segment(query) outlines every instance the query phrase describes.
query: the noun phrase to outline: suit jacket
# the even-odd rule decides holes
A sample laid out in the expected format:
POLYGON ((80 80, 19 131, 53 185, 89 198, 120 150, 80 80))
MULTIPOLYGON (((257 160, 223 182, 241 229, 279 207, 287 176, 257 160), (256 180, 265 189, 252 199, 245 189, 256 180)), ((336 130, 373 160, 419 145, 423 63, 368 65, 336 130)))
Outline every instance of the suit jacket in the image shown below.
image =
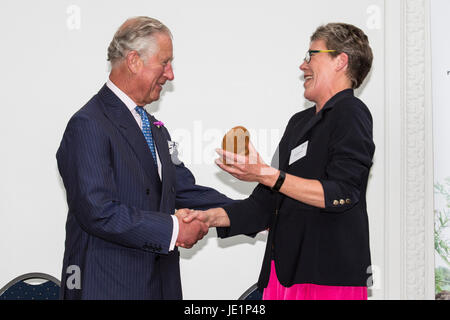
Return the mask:
POLYGON ((370 275, 370 257, 368 220, 366 208, 366 189, 375 147, 372 138, 372 118, 367 106, 353 95, 353 90, 349 89, 337 94, 329 100, 319 113, 315 113, 315 106, 293 115, 279 144, 279 168, 289 174, 308 179, 318 179, 323 186, 325 198, 325 209, 314 207, 273 191, 266 186, 258 185, 247 200, 223 207, 228 213, 231 223, 231 228, 218 228, 219 237, 223 237, 256 232, 270 228, 263 264, 258 283, 260 289, 268 286, 271 260, 274 259, 278 278, 282 285, 288 287, 294 284, 305 283, 338 286, 367 286, 370 275), (289 161, 292 149, 308 141, 306 156, 289 165, 289 161))
POLYGON ((230 199, 213 189, 196 185, 192 173, 180 162, 172 161, 168 146, 170 135, 165 127, 156 128, 153 124, 157 119, 149 115, 154 140, 162 165, 162 182, 158 174, 157 168, 143 134, 131 113, 119 98, 105 85, 93 98, 70 119, 57 154, 58 167, 66 189, 68 210, 64 259, 63 264, 61 298, 66 299, 182 299, 179 265, 179 250, 169 252, 173 223, 171 216, 177 208, 193 208, 204 209, 230 203, 230 199), (79 277, 73 270, 74 266, 79 269, 79 277))

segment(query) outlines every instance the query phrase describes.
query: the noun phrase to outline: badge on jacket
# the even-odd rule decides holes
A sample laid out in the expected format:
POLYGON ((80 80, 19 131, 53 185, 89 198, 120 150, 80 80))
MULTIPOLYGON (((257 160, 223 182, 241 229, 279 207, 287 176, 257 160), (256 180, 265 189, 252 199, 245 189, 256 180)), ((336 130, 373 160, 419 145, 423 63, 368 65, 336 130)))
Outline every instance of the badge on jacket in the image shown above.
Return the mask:
POLYGON ((308 142, 310 141, 306 141, 297 147, 292 150, 291 153, 290 157, 289 164, 290 165, 301 159, 306 156, 307 152, 308 142))
POLYGON ((169 141, 168 139, 168 147, 169 153, 171 157, 172 162, 176 165, 182 164, 178 157, 178 143, 173 141, 169 141))
POLYGON ((178 143, 173 141, 168 141, 168 147, 170 156, 171 155, 175 152, 177 151, 178 143))

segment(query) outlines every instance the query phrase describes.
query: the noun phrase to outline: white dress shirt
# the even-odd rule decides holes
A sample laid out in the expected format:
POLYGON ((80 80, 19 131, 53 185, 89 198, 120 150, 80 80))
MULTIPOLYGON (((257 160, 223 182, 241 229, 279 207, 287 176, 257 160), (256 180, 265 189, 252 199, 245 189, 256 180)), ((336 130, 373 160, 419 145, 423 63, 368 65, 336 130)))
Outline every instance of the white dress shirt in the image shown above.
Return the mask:
MULTIPOLYGON (((140 116, 135 109, 136 105, 137 106, 135 102, 120 89, 109 79, 108 79, 106 84, 109 89, 125 104, 132 114, 137 123, 142 131, 142 120, 140 116)), ((171 215, 173 222, 173 231, 170 245, 169 250, 170 251, 174 250, 179 231, 179 226, 177 217, 175 215, 171 215)), ((162 182, 162 165, 158 153, 156 143, 155 146, 155 150, 157 162, 158 174, 162 182)))

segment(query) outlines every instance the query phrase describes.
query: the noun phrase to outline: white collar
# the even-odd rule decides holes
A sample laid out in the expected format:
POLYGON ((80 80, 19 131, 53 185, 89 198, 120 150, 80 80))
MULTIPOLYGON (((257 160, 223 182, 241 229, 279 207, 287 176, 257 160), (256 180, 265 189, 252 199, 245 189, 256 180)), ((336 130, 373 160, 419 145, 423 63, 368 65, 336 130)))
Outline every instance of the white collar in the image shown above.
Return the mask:
POLYGON ((106 83, 107 87, 124 103, 131 112, 133 112, 135 110, 136 104, 133 100, 120 89, 108 78, 108 79, 106 83))

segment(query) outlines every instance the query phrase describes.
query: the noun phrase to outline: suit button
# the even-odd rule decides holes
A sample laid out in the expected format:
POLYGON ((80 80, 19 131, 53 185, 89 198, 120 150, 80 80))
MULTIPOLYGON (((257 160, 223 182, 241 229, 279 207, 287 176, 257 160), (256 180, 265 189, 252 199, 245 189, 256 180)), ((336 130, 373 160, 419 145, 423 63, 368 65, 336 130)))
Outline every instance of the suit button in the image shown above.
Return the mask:
POLYGON ((346 199, 346 204, 351 204, 351 200, 350 199, 346 199))
POLYGON ((335 206, 339 205, 339 201, 338 200, 334 200, 333 203, 334 207, 335 206))
POLYGON ((149 195, 150 193, 150 189, 146 189, 146 195, 149 195))
POLYGON ((340 205, 344 205, 345 204, 345 200, 342 199, 339 201, 340 205))

